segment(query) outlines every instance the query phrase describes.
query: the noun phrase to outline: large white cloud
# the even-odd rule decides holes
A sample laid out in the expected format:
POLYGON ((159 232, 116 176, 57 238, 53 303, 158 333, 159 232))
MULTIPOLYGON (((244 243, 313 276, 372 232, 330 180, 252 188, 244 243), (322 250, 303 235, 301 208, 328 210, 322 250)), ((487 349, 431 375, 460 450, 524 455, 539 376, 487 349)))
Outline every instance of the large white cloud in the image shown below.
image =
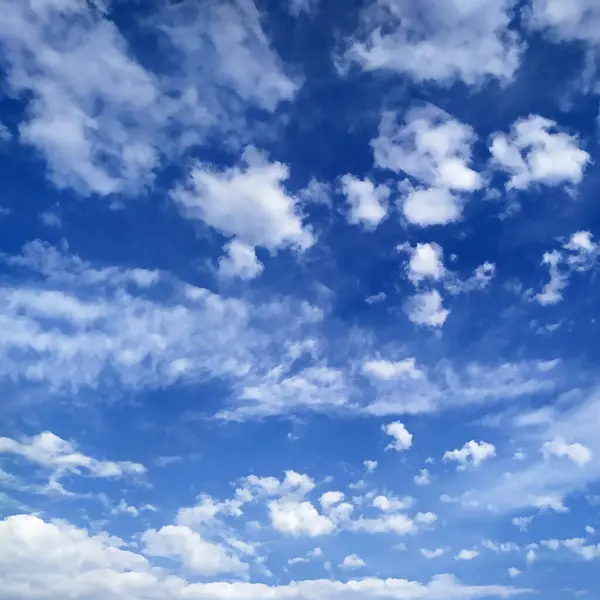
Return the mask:
POLYGON ((299 84, 286 75, 263 30, 259 11, 250 0, 233 0, 229 2, 180 3, 147 18, 146 22, 164 40, 171 40, 173 61, 168 75, 150 72, 134 58, 126 40, 110 17, 107 2, 24 1, 14 5, 8 0, 1 0, 0 7, 7 17, 0 26, 0 43, 6 63, 9 89, 28 103, 28 109, 19 129, 21 141, 34 146, 47 161, 50 179, 60 188, 70 187, 83 194, 139 193, 152 183, 155 171, 164 158, 175 159, 189 146, 203 141, 210 131, 231 132, 235 123, 234 139, 243 136, 244 124, 240 117, 246 105, 272 111, 280 101, 292 99, 299 84))
POLYGON ((418 600, 450 597, 475 598, 509 597, 527 591, 509 586, 495 585, 465 586, 449 575, 438 575, 426 584, 404 579, 389 579, 367 578, 345 582, 324 579, 293 582, 287 585, 271 585, 255 583, 215 581, 208 583, 192 583, 175 574, 153 566, 142 555, 122 548, 124 541, 104 534, 93 535, 66 522, 50 523, 31 515, 19 515, 0 521, 0 584, 4 600, 61 600, 68 597, 78 600, 146 600, 150 599, 173 600, 223 600, 234 597, 240 600, 256 600, 267 597, 276 600, 293 597, 299 600, 307 600, 317 597, 339 600, 348 600, 357 596, 395 600, 418 600))
POLYGON ((377 0, 366 7, 362 17, 361 28, 350 41, 345 60, 357 63, 364 69, 370 71, 381 69, 403 73, 420 82, 431 81, 444 85, 458 80, 470 84, 480 83, 489 78, 495 78, 501 81, 510 81, 518 68, 523 47, 515 31, 510 28, 516 2, 512 0, 497 0, 493 2, 452 0, 426 0, 416 3, 409 0, 377 0))

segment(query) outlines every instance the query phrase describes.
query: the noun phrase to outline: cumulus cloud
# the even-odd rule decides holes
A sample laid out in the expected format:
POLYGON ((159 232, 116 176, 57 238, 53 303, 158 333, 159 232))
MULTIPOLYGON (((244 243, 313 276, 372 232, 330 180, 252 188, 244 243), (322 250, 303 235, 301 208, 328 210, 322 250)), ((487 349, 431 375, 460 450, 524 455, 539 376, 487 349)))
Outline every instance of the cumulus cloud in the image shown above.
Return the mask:
POLYGON ((378 137, 371 142, 376 166, 398 173, 403 173, 410 178, 403 183, 404 197, 401 203, 402 212, 409 222, 423 227, 433 225, 446 224, 461 218, 464 195, 482 188, 481 176, 471 168, 471 147, 476 137, 472 129, 456 120, 444 111, 434 106, 428 106, 412 109, 406 114, 404 124, 400 126, 394 113, 384 111, 379 127, 378 137))
POLYGON ((184 525, 169 525, 156 530, 146 530, 141 537, 144 555, 177 559, 187 571, 193 574, 205 576, 212 576, 227 573, 245 573, 248 569, 248 565, 229 552, 222 545, 205 540, 199 533, 184 525))
POLYGON ((553 440, 545 442, 542 447, 541 451, 545 458, 549 458, 550 456, 565 457, 579 465, 582 466, 590 462, 593 455, 590 449, 578 443, 573 443, 569 444, 562 438, 558 437, 553 440))
POLYGON ((341 179, 342 191, 346 197, 350 210, 348 217, 349 222, 353 224, 362 224, 367 230, 374 230, 385 218, 387 214, 388 199, 390 194, 390 189, 384 184, 376 185, 368 179, 360 179, 346 173, 341 179))
POLYGON ((406 302, 404 308, 410 321, 417 325, 438 328, 443 326, 447 319, 450 313, 449 309, 444 308, 443 303, 443 299, 440 293, 435 289, 418 293, 410 297, 406 302))
POLYGON ((356 554, 352 554, 345 557, 339 566, 342 569, 349 570, 353 570, 362 568, 366 566, 366 563, 356 554))
POLYGON ((314 237, 309 228, 304 225, 297 198, 287 193, 283 183, 289 176, 289 168, 282 163, 269 161, 265 154, 250 146, 243 150, 240 165, 220 170, 208 164, 195 163, 190 170, 186 184, 174 191, 173 196, 187 218, 202 221, 226 236, 234 236, 242 243, 248 246, 262 246, 273 252, 281 248, 306 249, 314 243, 314 237))
POLYGON ((333 532, 336 526, 334 522, 327 517, 320 514, 311 502, 305 501, 301 502, 280 500, 269 503, 269 514, 273 528, 283 533, 295 536, 306 535, 310 537, 314 537, 329 534, 333 532))
POLYGON ((243 280, 250 280, 256 278, 262 273, 264 266, 257 258, 254 247, 243 243, 236 239, 234 239, 225 246, 226 255, 219 259, 219 275, 225 278, 229 279, 238 277, 243 280))
POLYGON ((460 583, 450 575, 435 576, 429 583, 394 579, 367 578, 347 583, 325 579, 295 582, 287 585, 272 585, 235 581, 198 582, 190 583, 179 575, 164 569, 156 568, 141 554, 123 549, 124 541, 102 533, 94 535, 63 521, 50 523, 32 515, 23 514, 10 517, 0 522, 0 582, 5 600, 23 600, 23 589, 30 590, 28 598, 32 600, 60 600, 67 593, 83 598, 104 598, 110 596, 117 600, 157 596, 170 600, 210 597, 219 600, 234 597, 244 600, 258 600, 267 596, 277 600, 293 595, 300 600, 308 600, 317 596, 341 600, 349 594, 385 597, 396 600, 421 600, 430 598, 467 596, 474 599, 501 596, 509 597, 527 591, 507 586, 492 585, 468 586, 460 583))
POLYGON ((378 461, 370 460, 365 460, 363 463, 367 472, 372 473, 375 471, 378 465, 378 461))
POLYGON ((425 486, 431 484, 431 478, 430 473, 428 469, 421 469, 418 475, 416 475, 413 479, 415 483, 420 486, 425 486))
POLYGON ((386 449, 390 449, 400 451, 408 449, 412 446, 413 435, 409 433, 404 424, 398 420, 382 426, 382 428, 385 434, 393 438, 393 440, 387 445, 386 449))
POLYGON ((458 552, 454 558, 455 560, 464 561, 468 561, 472 560, 478 556, 479 556, 479 552, 474 549, 468 550, 470 549, 463 549, 458 552))
POLYGON ((495 456, 496 452, 495 446, 487 442, 478 442, 471 440, 464 445, 461 449, 457 449, 450 451, 446 451, 443 456, 443 460, 455 461, 460 463, 458 469, 464 469, 468 466, 477 467, 487 460, 495 456))
POLYGON ((424 548, 420 548, 420 552, 425 558, 429 560, 432 559, 437 558, 445 554, 445 549, 441 548, 437 548, 433 550, 426 549, 424 548))
POLYGON ((410 258, 406 268, 408 278, 415 286, 425 280, 439 281, 443 278, 446 272, 443 261, 443 249, 439 244, 433 243, 418 243, 415 247, 409 249, 410 254, 410 258))
POLYGON ((383 359, 371 360, 365 362, 362 368, 363 372, 371 377, 382 380, 388 381, 404 377, 415 379, 421 378, 423 374, 416 366, 416 360, 412 357, 398 361, 391 361, 383 359))
POLYGON ((507 189, 525 190, 534 184, 553 186, 564 184, 576 185, 581 182, 586 165, 591 161, 590 155, 579 147, 577 138, 560 130, 556 122, 537 115, 530 115, 529 117, 517 120, 513 125, 509 134, 497 133, 492 138, 490 150, 493 165, 510 176, 506 185, 507 189))
POLYGON ((365 70, 370 71, 382 69, 407 74, 418 82, 431 81, 446 85, 458 80, 471 85, 493 78, 504 82, 512 79, 518 67, 523 47, 516 32, 510 28, 515 4, 514 0, 501 0, 485 6, 479 3, 466 4, 458 0, 426 0, 417 4, 406 0, 378 0, 364 9, 360 31, 350 40, 344 58, 345 62, 356 63, 365 70))

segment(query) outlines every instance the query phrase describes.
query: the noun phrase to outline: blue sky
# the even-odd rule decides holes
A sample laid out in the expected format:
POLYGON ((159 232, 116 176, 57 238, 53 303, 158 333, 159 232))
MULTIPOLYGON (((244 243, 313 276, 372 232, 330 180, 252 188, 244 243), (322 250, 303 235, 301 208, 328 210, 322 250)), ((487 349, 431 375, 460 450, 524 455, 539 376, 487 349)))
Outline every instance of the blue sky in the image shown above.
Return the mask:
POLYGON ((598 587, 600 470, 597 303, 600 213, 597 203, 598 169, 600 6, 593 0, 348 0, 202 0, 2 0, 0 132, 0 587, 5 600, 257 600, 452 599, 592 596, 598 587))

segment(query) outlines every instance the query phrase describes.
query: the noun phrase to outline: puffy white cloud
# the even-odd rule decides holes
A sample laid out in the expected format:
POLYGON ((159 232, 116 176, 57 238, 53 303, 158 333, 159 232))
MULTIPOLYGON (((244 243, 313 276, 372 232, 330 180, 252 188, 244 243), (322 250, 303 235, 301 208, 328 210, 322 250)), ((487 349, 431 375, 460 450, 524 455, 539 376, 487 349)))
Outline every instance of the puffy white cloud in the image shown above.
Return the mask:
POLYGON ((443 261, 443 248, 439 245, 435 243, 418 243, 415 247, 409 249, 410 257, 406 270, 409 279, 415 286, 424 280, 429 280, 438 281, 442 279, 446 272, 443 261))
POLYGON ((408 509, 413 503, 413 499, 410 497, 397 498, 390 496, 379 495, 374 498, 371 504, 383 512, 395 512, 408 509))
POLYGON ((557 123, 537 115, 531 115, 527 118, 517 120, 512 126, 510 134, 497 133, 493 136, 490 149, 493 165, 509 174, 510 178, 506 185, 508 189, 527 189, 530 185, 538 183, 550 186, 562 184, 578 184, 582 179, 584 169, 591 159, 587 152, 579 148, 577 138, 559 130, 557 123))
POLYGON ((522 517, 514 517, 511 522, 522 531, 526 531, 528 527, 536 516, 524 516, 522 517))
POLYGON ((254 247, 243 243, 236 239, 234 239, 225 246, 226 255, 219 259, 219 275, 225 278, 233 278, 238 277, 243 280, 250 280, 256 278, 262 273, 264 266, 257 258, 254 247))
POLYGON ((385 434, 393 438, 386 448, 399 451, 409 449, 412 445, 413 434, 409 433, 404 424, 398 420, 382 426, 382 428, 385 434))
POLYGON ((345 497, 344 493, 337 491, 328 491, 321 495, 319 501, 323 510, 327 511, 337 504, 343 501, 345 497))
POLYGON ((431 478, 430 473, 428 469, 421 469, 418 475, 416 475, 413 479, 415 483, 420 486, 425 486, 431 484, 431 478))
POLYGON ((243 489, 248 489, 253 497, 255 494, 264 495, 268 497, 281 497, 287 499, 301 499, 314 489, 316 484, 312 478, 308 475, 291 470, 286 470, 283 480, 280 480, 274 477, 261 477, 254 475, 247 476, 243 481, 243 489))
POLYGON ((103 533, 91 536, 85 531, 64 522, 48 523, 32 515, 17 515, 0 522, 0 583, 4 600, 60 600, 68 594, 75 598, 98 600, 109 597, 119 600, 137 600, 154 597, 166 600, 199 600, 207 598, 222 600, 234 597, 240 600, 256 600, 267 597, 279 600, 293 596, 299 600, 307 600, 317 597, 341 600, 357 594, 367 597, 378 597, 396 600, 423 600, 447 597, 491 598, 499 596, 508 597, 527 591, 507 586, 491 585, 470 586, 462 585, 450 575, 438 575, 427 584, 400 579, 366 578, 345 583, 326 579, 293 582, 287 585, 271 586, 261 583, 221 581, 190 583, 177 574, 152 566, 146 558, 134 552, 122 549, 123 541, 103 533))
POLYGON ((522 572, 518 569, 514 567, 510 567, 508 570, 508 573, 511 578, 515 578, 519 576, 521 573, 522 572))
POLYGON ((420 187, 415 188, 407 180, 402 187, 405 193, 402 208, 403 214, 409 222, 423 227, 438 224, 446 224, 461 218, 463 199, 462 194, 475 191, 482 186, 481 177, 468 165, 471 161, 471 147, 475 137, 472 129, 454 119, 446 112, 430 105, 412 109, 406 114, 404 126, 400 126, 394 113, 388 112, 383 113, 377 137, 371 142, 376 166, 407 175, 418 183, 420 187))
POLYGON ((531 495, 529 498, 530 505, 541 510, 551 510, 555 512, 568 512, 568 508, 564 504, 563 498, 559 495, 553 494, 548 494, 546 495, 531 495))
POLYGON ((173 196, 186 216, 191 219, 200 220, 227 236, 234 236, 248 246, 263 246, 272 251, 286 247, 303 250, 315 243, 311 230, 304 226, 298 205, 298 199, 288 194, 282 183, 290 176, 288 167, 278 162, 270 162, 266 156, 253 147, 246 147, 242 153, 240 165, 220 170, 207 164, 197 163, 191 168, 186 185, 174 191, 173 196))
POLYGON ((126 461, 116 462, 96 459, 80 453, 73 444, 48 431, 46 431, 30 438, 24 438, 20 441, 5 437, 0 437, 0 454, 6 454, 19 456, 32 463, 55 471, 55 478, 68 473, 79 474, 84 473, 89 476, 103 478, 118 478, 126 476, 138 476, 145 473, 146 469, 142 464, 126 461))
POLYGON ((147 530, 140 536, 144 546, 143 551, 147 556, 171 558, 179 560, 185 569, 191 573, 204 576, 212 576, 227 573, 245 573, 248 569, 248 565, 232 554, 224 546, 206 540, 197 532, 184 525, 169 525, 156 530, 147 530))
POLYGON ((446 553, 445 549, 441 548, 437 548, 433 550, 429 550, 424 548, 420 548, 420 551, 423 556, 428 560, 440 557, 441 556, 446 553))
POLYGON ((558 437, 550 441, 545 442, 542 447, 541 451, 545 458, 549 458, 550 456, 565 457, 579 465, 582 466, 588 463, 592 460, 593 454, 590 449, 578 443, 574 443, 568 444, 562 437, 558 437))
POLYGON ((513 542, 508 542, 498 543, 491 540, 484 540, 481 545, 485 548, 497 553, 506 553, 519 551, 519 546, 513 542))
POLYGON ((526 555, 526 561, 530 564, 531 564, 537 559, 535 551, 533 549, 529 549, 526 555))
POLYGON ((364 10, 360 31, 350 41, 344 58, 345 62, 357 63, 367 71, 382 69, 405 73, 417 81, 433 81, 440 84, 449 84, 457 80, 470 84, 480 83, 489 78, 507 81, 511 79, 518 68, 523 47, 516 33, 509 28, 515 4, 514 0, 500 0, 490 4, 475 2, 466 3, 459 0, 426 0, 416 3, 405 0, 377 0, 364 10))
POLYGON ((351 529, 355 531, 361 531, 369 533, 393 533, 401 536, 411 534, 417 531, 416 525, 407 515, 399 513, 393 513, 389 514, 385 514, 378 518, 367 518, 361 517, 351 522, 351 529))
POLYGON ((585 532, 589 535, 595 535, 596 531, 595 528, 589 525, 585 526, 585 532))
POLYGON ((297 536, 306 535, 310 537, 325 535, 332 533, 336 527, 335 523, 329 518, 318 513, 313 504, 307 501, 298 502, 300 501, 279 500, 268 503, 269 514, 273 528, 282 533, 297 536))
POLYGON ((424 513, 420 512, 415 515, 414 520, 418 524, 427 526, 432 524, 436 522, 438 517, 435 513, 429 512, 424 513))
POLYGON ((470 549, 463 549, 458 552, 454 558, 455 560, 464 561, 468 561, 472 560, 478 556, 479 556, 479 552, 474 549, 468 550, 470 549))
POLYGON ((356 554, 352 554, 345 557, 339 566, 341 569, 348 570, 353 570, 361 568, 366 566, 366 563, 356 554))
POLYGON ((385 185, 376 185, 368 179, 360 179, 346 173, 341 179, 342 190, 350 207, 350 211, 348 217, 349 222, 353 224, 362 224, 366 229, 374 230, 387 215, 388 200, 390 193, 390 189, 385 185))
POLYGON ((387 381, 399 378, 406 377, 413 379, 421 378, 423 374, 416 366, 416 360, 412 357, 397 361, 391 361, 383 359, 371 360, 365 362, 362 367, 363 373, 375 378, 387 381))
POLYGON ((417 325, 435 328, 443 326, 450 313, 450 309, 444 309, 442 295, 435 289, 418 293, 410 297, 405 303, 404 308, 411 322, 417 325))
POLYGON ((461 449, 457 449, 450 451, 446 451, 443 456, 443 460, 450 460, 460 463, 459 468, 465 468, 469 465, 476 467, 496 455, 496 450, 493 444, 486 442, 477 442, 473 440, 465 443, 461 449))

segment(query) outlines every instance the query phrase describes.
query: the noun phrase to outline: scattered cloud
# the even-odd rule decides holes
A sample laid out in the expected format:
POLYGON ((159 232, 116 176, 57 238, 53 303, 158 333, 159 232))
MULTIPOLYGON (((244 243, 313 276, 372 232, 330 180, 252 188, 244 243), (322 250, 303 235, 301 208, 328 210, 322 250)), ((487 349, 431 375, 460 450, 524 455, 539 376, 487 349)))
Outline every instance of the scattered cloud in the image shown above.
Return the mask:
POLYGON ((409 433, 404 424, 398 421, 397 421, 381 426, 385 434, 393 438, 393 441, 386 446, 386 449, 390 449, 400 451, 408 449, 412 446, 413 435, 409 433))
POLYGON ((385 219, 387 212, 388 200, 390 193, 390 189, 385 185, 376 185, 368 179, 360 179, 346 173, 341 179, 342 192, 345 196, 350 209, 348 216, 348 221, 352 224, 361 224, 367 229, 372 231, 385 219))
POLYGON ((443 460, 455 461, 459 463, 459 469, 464 469, 468 466, 478 467, 485 461, 496 456, 496 450, 493 444, 486 442, 478 442, 471 440, 464 445, 461 449, 457 449, 450 451, 446 451, 443 456, 443 460))

